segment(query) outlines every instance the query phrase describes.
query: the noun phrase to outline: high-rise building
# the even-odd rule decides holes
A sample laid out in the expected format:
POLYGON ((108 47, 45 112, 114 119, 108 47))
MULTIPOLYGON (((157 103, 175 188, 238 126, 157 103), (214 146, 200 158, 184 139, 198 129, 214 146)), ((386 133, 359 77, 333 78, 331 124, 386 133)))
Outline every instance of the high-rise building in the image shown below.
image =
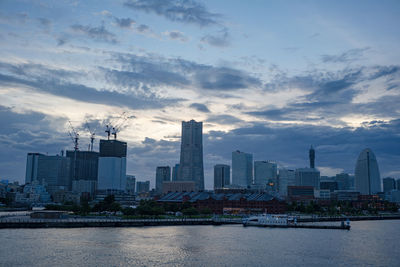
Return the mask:
POLYGON ((232 185, 240 186, 244 187, 248 187, 252 184, 253 180, 253 158, 252 154, 249 154, 238 150, 233 152, 232 153, 232 185))
POLYGON ((367 148, 362 151, 358 157, 355 169, 355 190, 359 192, 363 195, 368 195, 375 194, 381 191, 381 181, 379 169, 377 161, 375 156, 371 149, 367 148))
POLYGON ((313 168, 298 168, 300 169, 296 169, 295 173, 296 185, 299 186, 311 186, 315 188, 313 189, 320 189, 320 173, 317 169, 313 168))
POLYGON ((230 185, 230 166, 228 165, 222 164, 218 164, 214 166, 214 189, 220 188, 224 188, 225 186, 230 185))
POLYGON ((383 191, 386 193, 391 192, 391 191, 396 189, 396 182, 394 178, 389 177, 381 179, 383 180, 383 191))
POLYGON ((26 175, 25 179, 26 183, 31 183, 36 181, 45 186, 48 192, 52 194, 60 190, 69 190, 71 185, 69 172, 70 168, 70 160, 69 158, 57 155, 53 156, 44 155, 39 153, 28 153, 27 156, 26 175))
POLYGON ((100 140, 100 151, 98 165, 98 190, 110 190, 125 191, 126 187, 126 166, 127 144, 128 143, 116 140, 100 140))
POLYGON ((146 193, 150 191, 150 181, 137 181, 136 184, 136 192, 139 193, 146 193))
POLYGON ((351 186, 351 178, 349 174, 345 173, 340 173, 342 174, 336 174, 335 181, 336 181, 338 186, 338 190, 350 190, 351 186))
POLYGON ((293 170, 283 169, 279 169, 279 175, 278 179, 279 189, 279 194, 283 197, 287 196, 287 190, 288 186, 295 186, 296 184, 295 175, 295 171, 293 170))
POLYGON ((265 187, 271 188, 274 192, 278 190, 277 185, 278 187, 277 174, 277 164, 273 162, 267 161, 254 161, 254 184, 258 185, 262 185, 265 187))
POLYGON ((133 175, 126 175, 126 192, 130 195, 134 195, 135 193, 136 181, 136 177, 133 175))
POLYGON ((91 151, 80 151, 66 151, 66 155, 70 160, 70 180, 72 184, 76 181, 83 180, 80 182, 74 184, 78 184, 90 186, 94 185, 97 186, 98 172, 98 165, 99 153, 91 151), (83 182, 85 181, 95 181, 93 182, 83 182))
POLYGON ((309 151, 310 169, 311 168, 315 168, 315 151, 313 147, 311 145, 311 147, 309 151))
POLYGON ((180 181, 194 181, 196 184, 196 191, 204 190, 204 177, 203 156, 202 133, 202 122, 197 122, 193 120, 186 122, 182 122, 181 150, 180 158, 179 173, 177 179, 180 181))
POLYGON ((173 166, 172 175, 172 181, 176 181, 178 180, 179 168, 179 164, 175 164, 175 166, 173 166))
POLYGON ((397 179, 396 182, 396 189, 400 191, 400 179, 397 179))
POLYGON ((158 166, 156 169, 156 192, 157 194, 161 194, 163 191, 162 186, 163 188, 163 182, 166 182, 171 181, 171 170, 169 166, 158 166))

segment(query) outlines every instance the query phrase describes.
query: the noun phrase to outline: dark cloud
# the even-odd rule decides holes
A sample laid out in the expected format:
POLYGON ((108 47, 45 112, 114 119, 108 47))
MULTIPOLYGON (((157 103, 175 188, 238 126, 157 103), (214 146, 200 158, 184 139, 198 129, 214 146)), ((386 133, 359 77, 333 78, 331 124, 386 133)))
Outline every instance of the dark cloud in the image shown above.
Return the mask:
POLYGON ((108 31, 103 25, 96 27, 80 25, 81 24, 75 24, 71 26, 71 29, 77 33, 83 34, 93 40, 98 41, 110 43, 114 44, 118 42, 117 41, 116 35, 108 31))
POLYGON ((177 31, 169 31, 162 33, 170 38, 170 39, 175 40, 179 40, 183 42, 185 42, 189 39, 181 32, 177 31))
POLYGON ((150 31, 150 27, 149 26, 144 24, 141 24, 137 26, 136 29, 138 32, 143 33, 150 31))
POLYGON ((41 26, 46 27, 46 28, 51 26, 52 22, 48 19, 46 18, 39 18, 37 19, 41 26))
POLYGON ((4 63, 0 63, 0 85, 5 84, 10 84, 24 86, 29 86, 35 90, 80 101, 103 104, 128 107, 132 109, 144 109, 161 108, 168 105, 172 105, 182 100, 180 99, 168 99, 160 98, 154 95, 149 94, 145 95, 132 92, 121 93, 121 92, 106 90, 100 90, 80 84, 69 81, 79 79, 84 73, 75 72, 58 69, 50 69, 42 65, 34 64, 26 64, 16 65, 4 63))
POLYGON ((215 34, 208 34, 202 37, 201 40, 202 42, 212 46, 219 47, 226 47, 230 45, 230 35, 227 28, 222 29, 222 30, 215 34))
POLYGON ((170 0, 126 0, 124 5, 135 10, 140 10, 144 11, 148 13, 154 13, 158 15, 162 16, 172 21, 195 24, 201 26, 206 26, 218 24, 219 14, 211 13, 207 9, 204 5, 193 0, 176 0, 178 1, 170 0))
POLYGON ((354 61, 360 59, 363 55, 365 51, 369 50, 368 46, 365 48, 361 48, 351 49, 342 53, 343 54, 335 55, 322 55, 321 58, 324 63, 345 63, 354 61))
POLYGON ((239 70, 227 67, 217 67, 206 65, 198 64, 194 62, 181 59, 167 59, 151 56, 139 56, 131 54, 112 54, 114 60, 121 64, 122 70, 111 70, 103 69, 106 73, 106 77, 117 84, 124 86, 138 86, 138 82, 145 83, 152 85, 158 85, 162 84, 184 88, 190 85, 194 85, 198 88, 208 90, 223 91, 243 89, 251 87, 259 87, 263 84, 258 78, 254 77, 247 73, 239 70))
POLYGON ((120 18, 114 17, 114 20, 117 25, 122 28, 130 28, 136 23, 133 19, 127 18, 120 18))
POLYGON ((210 113, 210 111, 206 105, 205 104, 197 103, 193 103, 189 106, 192 108, 196 109, 198 111, 206 113, 210 113))
POLYGON ((265 86, 266 91, 290 90, 294 88, 298 88, 309 92, 293 100, 280 109, 273 106, 268 106, 261 110, 256 110, 248 111, 247 114, 272 120, 285 121, 306 121, 322 119, 326 119, 330 120, 350 114, 363 114, 399 117, 396 106, 396 101, 400 101, 397 96, 383 96, 365 103, 354 103, 354 98, 359 95, 364 93, 363 90, 370 82, 383 77, 388 81, 386 90, 396 90, 400 84, 398 66, 375 66, 373 67, 349 68, 335 72, 310 72, 302 76, 287 77, 285 73, 280 73, 276 75, 272 81, 265 86))
POLYGON ((222 114, 218 115, 210 115, 207 119, 207 120, 205 121, 214 123, 231 125, 238 123, 243 122, 242 120, 238 118, 231 115, 225 114, 222 114))
POLYGON ((49 117, 41 113, 34 112, 30 112, 26 114, 22 113, 16 113, 11 109, 0 105, 0 121, 1 125, 8 125, 0 128, 0 137, 2 141, 2 148, 0 151, 0 169, 2 178, 8 178, 12 180, 17 180, 21 182, 25 182, 25 174, 26 156, 28 152, 36 152, 54 154, 59 154, 62 149, 72 148, 71 142, 67 132, 57 131, 57 129, 62 129, 67 121, 66 118, 49 117))

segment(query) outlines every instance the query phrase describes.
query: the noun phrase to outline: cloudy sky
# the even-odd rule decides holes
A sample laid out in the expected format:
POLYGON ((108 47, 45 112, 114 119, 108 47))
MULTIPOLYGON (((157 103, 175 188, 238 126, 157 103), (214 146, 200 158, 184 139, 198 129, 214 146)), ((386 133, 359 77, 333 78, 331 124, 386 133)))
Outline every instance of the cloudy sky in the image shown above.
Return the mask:
POLYGON ((99 138, 104 138, 105 124, 111 123, 120 127, 119 138, 128 142, 128 174, 133 174, 140 180, 154 180, 156 165, 173 165, 179 161, 181 121, 193 119, 203 122, 204 159, 206 187, 212 188, 212 168, 215 163, 231 163, 231 151, 238 150, 253 153, 254 160, 274 160, 286 168, 305 167, 308 163, 308 150, 311 144, 316 148, 316 164, 322 175, 333 175, 342 171, 353 173, 356 160, 362 149, 369 147, 375 152, 382 176, 400 177, 400 1, 245 1, 139 0, 95 1, 33 1, 5 0, 0 2, 0 152, 0 178, 24 181, 27 152, 57 153, 74 147, 69 135, 69 119, 80 135, 80 149, 86 150, 90 141, 86 123, 96 132, 96 150, 99 138))

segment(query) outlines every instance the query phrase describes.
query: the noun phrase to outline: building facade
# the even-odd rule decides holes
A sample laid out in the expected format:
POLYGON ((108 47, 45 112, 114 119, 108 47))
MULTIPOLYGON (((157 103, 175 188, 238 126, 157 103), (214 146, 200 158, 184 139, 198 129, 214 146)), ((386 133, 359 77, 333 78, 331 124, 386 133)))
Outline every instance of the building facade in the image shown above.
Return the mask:
POLYGON ((175 164, 175 166, 173 166, 172 173, 172 181, 178 181, 179 169, 179 164, 175 164))
POLYGON ((270 188, 274 191, 278 191, 277 170, 277 164, 273 162, 267 161, 254 161, 254 184, 259 185, 265 186, 265 188, 270 188))
POLYGON ((112 190, 125 191, 126 187, 126 166, 127 144, 128 143, 116 140, 100 140, 100 149, 98 167, 98 190, 112 190))
POLYGON ((287 190, 288 186, 292 186, 296 185, 295 172, 294 170, 286 169, 279 169, 279 176, 278 180, 279 188, 279 192, 280 196, 285 197, 287 196, 287 190))
POLYGON ((179 173, 177 177, 178 181, 194 181, 196 184, 196 190, 204 190, 204 178, 203 155, 202 128, 202 122, 197 122, 193 120, 186 122, 182 122, 181 149, 180 158, 179 173))
MULTIPOLYGON (((66 151, 66 157, 70 159, 70 180, 72 184, 75 181, 83 180, 79 184, 93 184, 93 182, 97 183, 98 177, 98 167, 99 153, 91 151, 75 151, 66 151), (92 181, 92 182, 83 182, 85 181, 92 181)), ((76 181, 74 184, 78 184, 76 181)))
POLYGON ((233 152, 232 153, 232 185, 244 187, 250 187, 250 186, 253 182, 253 155, 238 150, 233 152))
POLYGON ((222 164, 218 164, 214 166, 214 189, 221 188, 223 188, 230 184, 230 166, 228 165, 222 164))
POLYGON ((299 186, 311 186, 315 189, 320 189, 320 173, 317 169, 313 168, 298 168, 300 169, 296 169, 295 173, 296 185, 299 186))
POLYGON ((158 166, 156 169, 156 193, 158 194, 162 194, 163 190, 163 182, 167 182, 171 181, 171 170, 169 166, 158 166))
POLYGON ((371 149, 367 148, 362 151, 358 157, 355 169, 355 190, 359 192, 363 195, 370 195, 375 194, 381 191, 381 181, 379 169, 377 161, 375 156, 371 149))
POLYGON ((136 177, 133 175, 126 175, 126 190, 127 194, 132 195, 136 194, 135 193, 136 181, 136 177))
POLYGON ((139 193, 146 193, 150 191, 150 181, 137 181, 136 184, 136 192, 139 193))
POLYGON ((391 191, 396 189, 396 180, 394 178, 389 177, 381 179, 383 180, 383 191, 386 193, 391 192, 391 191))

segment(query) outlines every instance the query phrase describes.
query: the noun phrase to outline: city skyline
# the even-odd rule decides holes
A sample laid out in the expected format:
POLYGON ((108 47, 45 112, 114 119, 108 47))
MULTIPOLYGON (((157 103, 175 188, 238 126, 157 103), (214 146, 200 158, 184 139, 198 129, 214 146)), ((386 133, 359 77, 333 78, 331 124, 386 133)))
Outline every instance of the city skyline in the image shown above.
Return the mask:
POLYGON ((0 132, 3 148, 0 152, 0 178, 24 181, 27 152, 37 152, 51 155, 74 149, 67 132, 70 119, 80 134, 80 149, 85 150, 90 141, 90 133, 85 128, 86 121, 96 133, 95 148, 98 152, 98 140, 104 137, 105 123, 117 121, 123 112, 130 118, 118 134, 118 139, 128 142, 127 173, 135 175, 138 180, 153 180, 155 167, 179 163, 181 121, 203 121, 203 141, 205 188, 213 188, 213 165, 230 163, 232 151, 239 150, 254 154, 254 160, 273 160, 291 169, 309 166, 307 151, 312 144, 316 151, 316 166, 322 175, 334 175, 343 171, 353 174, 359 152, 368 147, 375 152, 382 176, 399 178, 400 123, 398 106, 400 86, 399 18, 397 14, 400 4, 396 1, 388 1, 383 4, 367 1, 324 3, 318 1, 298 2, 255 2, 251 5, 242 2, 208 1, 168 1, 159 9, 154 8, 153 1, 126 1, 117 2, 91 1, 40 2, 5 1, 0 4, 0 35, 4 41, 0 45, 0 96, 2 100, 0 108, 0 132), (178 6, 183 13, 167 13, 178 6))

